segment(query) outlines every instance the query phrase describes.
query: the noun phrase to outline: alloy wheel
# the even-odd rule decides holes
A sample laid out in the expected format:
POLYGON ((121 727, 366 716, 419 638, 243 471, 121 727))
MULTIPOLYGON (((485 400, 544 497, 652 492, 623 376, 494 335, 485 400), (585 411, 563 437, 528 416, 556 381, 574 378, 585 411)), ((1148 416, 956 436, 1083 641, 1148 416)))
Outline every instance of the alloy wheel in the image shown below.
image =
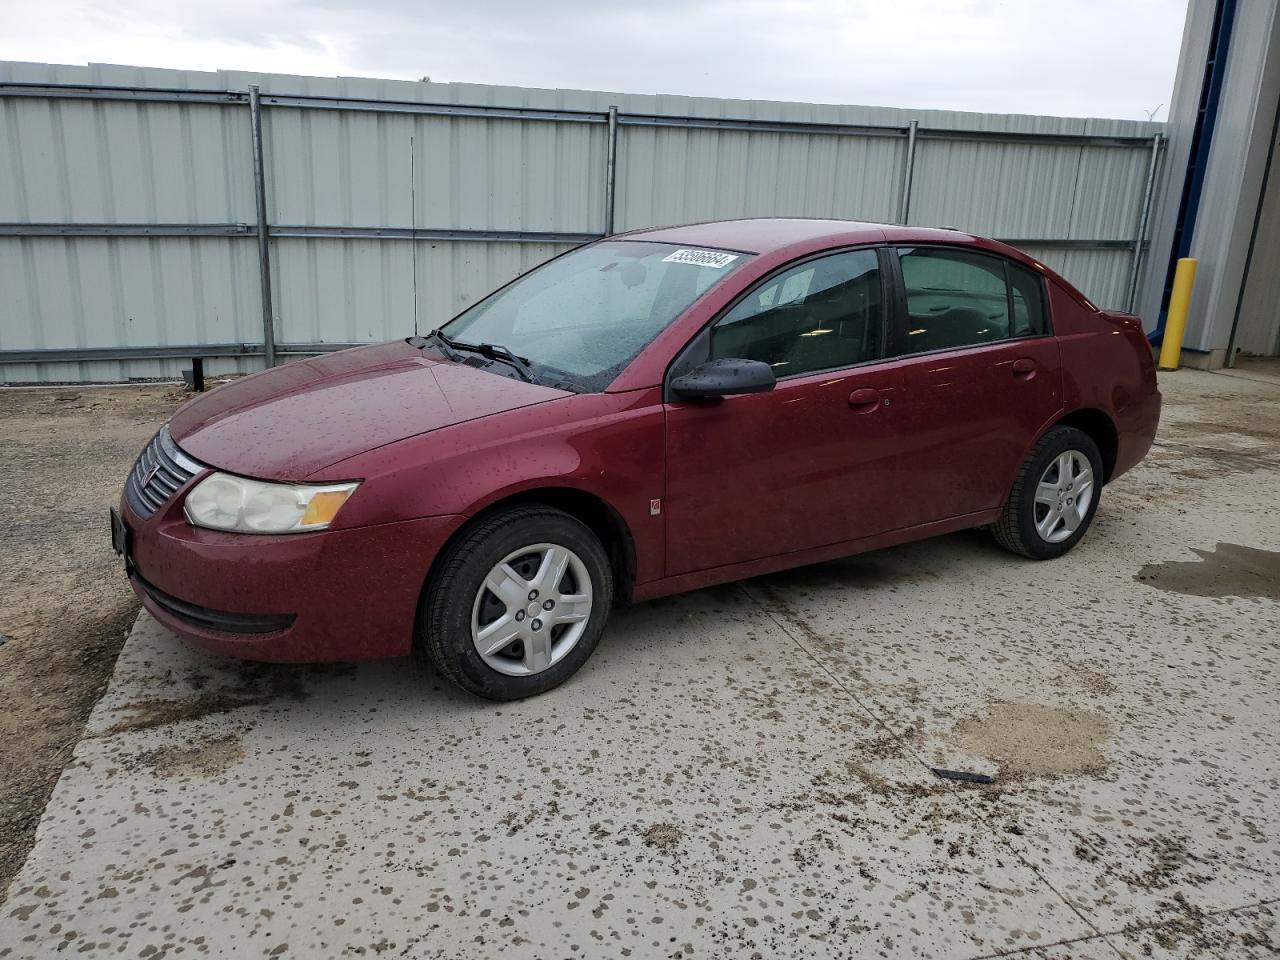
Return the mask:
POLYGON ((1056 457, 1044 471, 1037 486, 1034 501, 1034 521, 1037 534, 1046 542, 1059 543, 1071 537, 1087 517, 1094 494, 1094 473, 1088 457, 1078 450, 1067 450, 1056 457))
POLYGON ((515 677, 541 673, 565 657, 572 650, 586 630, 592 607, 592 585, 586 566, 575 552, 559 544, 539 543, 514 550, 491 568, 474 598, 470 632, 475 649, 487 665, 498 672, 515 677))

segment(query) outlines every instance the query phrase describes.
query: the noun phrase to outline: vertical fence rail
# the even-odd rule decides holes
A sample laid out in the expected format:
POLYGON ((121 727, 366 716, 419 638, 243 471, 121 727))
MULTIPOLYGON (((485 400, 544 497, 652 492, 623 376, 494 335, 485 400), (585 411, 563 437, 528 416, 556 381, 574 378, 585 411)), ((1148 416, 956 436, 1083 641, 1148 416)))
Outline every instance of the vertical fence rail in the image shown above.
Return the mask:
POLYGON ((616 189, 618 126, 618 107, 612 104, 608 109, 608 118, 606 152, 604 219, 604 236, 611 236, 615 231, 616 189))
POLYGON ((904 160, 902 190, 899 203, 898 220, 900 224, 906 225, 908 221, 915 158, 918 124, 918 120, 912 119, 908 126, 906 150, 904 160))
MULTIPOLYGON (((418 220, 416 181, 416 139, 414 133, 408 137, 409 155, 410 226, 412 230, 416 231, 418 220)), ((410 250, 411 262, 411 284, 413 303, 413 336, 419 336, 420 302, 418 280, 418 253, 415 246, 410 250)))
POLYGON ((269 244, 269 228, 266 203, 265 182, 265 166, 262 130, 260 93, 259 86, 255 84, 248 87, 251 128, 253 173, 257 226, 257 236, 263 333, 263 347, 266 367, 275 366, 276 343, 269 244))
POLYGON ((1127 287, 1126 310, 1131 312, 1135 304, 1141 265, 1144 256, 1147 232, 1156 183, 1163 138, 1159 133, 1152 138, 1151 152, 1142 203, 1134 238, 1127 287))

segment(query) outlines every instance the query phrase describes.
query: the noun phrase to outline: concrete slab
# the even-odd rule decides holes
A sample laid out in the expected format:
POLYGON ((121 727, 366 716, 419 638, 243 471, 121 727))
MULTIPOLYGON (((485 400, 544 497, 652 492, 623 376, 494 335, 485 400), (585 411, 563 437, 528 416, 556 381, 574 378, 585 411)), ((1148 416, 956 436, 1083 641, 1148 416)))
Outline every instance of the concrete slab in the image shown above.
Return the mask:
POLYGON ((1192 960, 1209 957, 1230 960, 1241 958, 1272 958, 1280 954, 1280 913, 1274 900, 1266 904, 1213 914, 1203 914, 1183 904, 1182 915, 1172 922, 1127 931, 1115 939, 1127 955, 1136 958, 1155 956, 1192 960))
POLYGON ((1253 379, 1274 384, 1280 387, 1280 358, 1239 357, 1233 368, 1220 368, 1214 372, 1221 374, 1246 379, 1253 379))
POLYGON ((1175 393, 1154 457, 1132 478, 1109 490, 1086 549, 1055 563, 1030 565, 995 555, 978 535, 958 536, 748 584, 779 619, 820 652, 825 670, 840 675, 867 708, 895 728, 924 763, 1002 774, 988 793, 988 813, 1011 833, 1010 844, 1083 913, 1106 929, 1240 906, 1280 891, 1280 784, 1275 733, 1280 714, 1273 681, 1280 659, 1280 618, 1274 578, 1265 597, 1241 571, 1220 577, 1213 561, 1223 541, 1280 556, 1276 501, 1280 449, 1264 440, 1280 433, 1275 393, 1241 385, 1248 407, 1200 374, 1180 372, 1210 390, 1184 399, 1175 393), (1190 567, 1189 581, 1166 571, 1190 567))
POLYGON ((130 680, 128 700, 119 683, 94 716, 95 737, 83 744, 45 818, 32 862, 15 883, 2 933, 32 953, 74 931, 70 947, 253 950, 279 947, 316 956, 385 948, 418 956, 488 956, 501 949, 539 956, 572 955, 574 946, 642 955, 685 949, 776 952, 789 943, 873 945, 887 955, 955 956, 1092 933, 1092 929, 1018 861, 957 795, 917 764, 896 757, 882 730, 830 685, 815 689, 800 666, 803 654, 748 622, 730 591, 710 591, 622 615, 594 670, 547 698, 504 707, 479 704, 400 664, 364 667, 335 676, 239 666, 184 650, 150 620, 141 621, 123 656, 119 676, 130 680), (254 702, 263 687, 275 690, 270 703, 254 702))
POLYGON ((36 845, 0 915, 0 958, 84 955, 497 957, 714 956, 1141 958, 1265 956, 1274 946, 1280 848, 1280 748, 1274 742, 1280 601, 1263 551, 1280 551, 1280 453, 1280 390, 1257 382, 1179 371, 1160 444, 1147 464, 1106 491, 1099 522, 1080 551, 1042 565, 1003 555, 980 534, 965 534, 639 606, 618 615, 594 660, 567 686, 535 700, 500 707, 470 699, 408 662, 314 668, 243 665, 187 650, 147 617, 140 620, 42 821, 36 845), (932 766, 995 775, 986 787, 939 780, 932 766))
POLYGON ((1116 960, 1121 955, 1113 942, 1103 937, 1085 939, 1057 944, 1047 947, 1034 949, 1017 955, 1022 960, 1116 960))

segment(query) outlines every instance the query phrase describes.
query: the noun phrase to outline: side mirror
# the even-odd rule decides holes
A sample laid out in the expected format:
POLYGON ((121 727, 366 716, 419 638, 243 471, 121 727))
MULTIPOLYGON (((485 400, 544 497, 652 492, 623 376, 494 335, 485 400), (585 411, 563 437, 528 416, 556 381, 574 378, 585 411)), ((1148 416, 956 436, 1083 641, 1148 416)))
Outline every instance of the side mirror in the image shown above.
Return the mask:
POLYGON ((777 382, 772 368, 762 361, 743 359, 721 359, 705 362, 687 373, 673 379, 670 383, 670 390, 682 398, 713 398, 741 394, 772 391, 777 382))

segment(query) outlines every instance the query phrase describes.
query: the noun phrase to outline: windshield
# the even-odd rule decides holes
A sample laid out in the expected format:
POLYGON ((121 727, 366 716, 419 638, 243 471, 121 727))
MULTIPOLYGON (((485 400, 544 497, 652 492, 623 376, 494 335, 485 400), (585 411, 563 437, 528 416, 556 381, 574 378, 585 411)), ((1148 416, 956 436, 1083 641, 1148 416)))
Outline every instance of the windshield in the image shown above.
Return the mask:
POLYGON ((535 269, 459 315, 441 329, 452 340, 470 344, 495 343, 530 361, 533 373, 546 382, 568 380, 578 389, 597 392, 607 386, 660 332, 700 296, 750 259, 747 254, 653 242, 615 240, 596 243, 570 252, 535 269))

